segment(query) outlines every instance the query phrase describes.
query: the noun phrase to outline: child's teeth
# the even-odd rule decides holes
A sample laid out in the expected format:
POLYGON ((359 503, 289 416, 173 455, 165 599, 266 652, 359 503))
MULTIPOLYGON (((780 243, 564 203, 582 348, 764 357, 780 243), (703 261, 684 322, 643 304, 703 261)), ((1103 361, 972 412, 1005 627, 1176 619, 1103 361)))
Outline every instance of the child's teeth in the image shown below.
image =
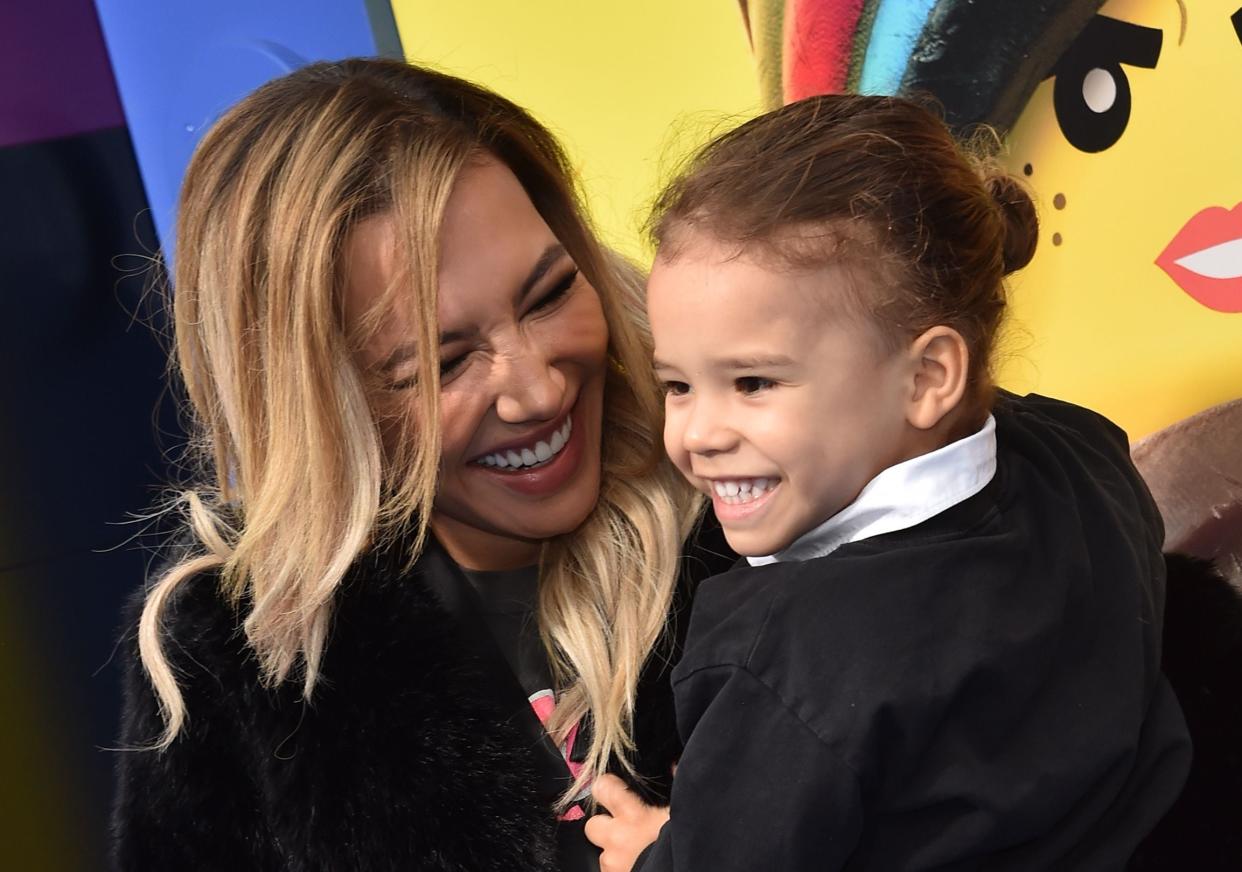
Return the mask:
POLYGON ((567 417, 563 425, 546 441, 540 440, 532 446, 492 453, 484 456, 477 461, 483 466, 499 468, 518 468, 531 466, 548 461, 563 450, 572 431, 572 418, 567 417))
POLYGON ((759 478, 753 479, 737 479, 726 481, 712 481, 712 489, 725 503, 734 504, 749 502, 759 498, 776 483, 777 479, 759 478))

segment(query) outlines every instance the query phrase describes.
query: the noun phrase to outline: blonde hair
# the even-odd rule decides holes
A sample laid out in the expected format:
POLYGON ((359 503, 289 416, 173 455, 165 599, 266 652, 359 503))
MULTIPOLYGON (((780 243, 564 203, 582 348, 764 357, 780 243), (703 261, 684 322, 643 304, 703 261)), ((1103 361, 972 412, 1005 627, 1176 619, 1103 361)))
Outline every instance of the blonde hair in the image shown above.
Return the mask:
POLYGON ((512 169, 541 215, 599 294, 610 332, 603 429, 601 488, 597 505, 580 528, 544 543, 540 565, 539 625, 562 692, 550 729, 559 739, 583 716, 593 726, 585 767, 568 798, 615 756, 629 771, 635 689, 642 665, 660 637, 671 601, 680 547, 700 503, 662 455, 659 436, 662 401, 649 367, 650 341, 635 319, 636 274, 602 252, 584 220, 567 159, 551 135, 518 106, 464 81, 395 61, 353 60, 312 65, 261 87, 224 115, 204 137, 187 170, 180 203, 175 281, 176 360, 192 407, 204 483, 183 493, 190 526, 201 547, 156 579, 146 600, 139 631, 141 657, 161 706, 166 729, 154 748, 167 748, 183 728, 188 714, 165 649, 162 615, 173 591, 213 570, 224 596, 240 610, 246 638, 269 685, 299 678, 308 699, 318 681, 336 590, 359 554, 382 543, 404 542, 411 566, 425 544, 436 487, 440 428, 437 390, 414 389, 414 409, 396 454, 384 454, 371 385, 353 361, 354 338, 343 333, 341 258, 347 233, 362 219, 385 211, 396 218, 405 277, 372 312, 363 330, 375 330, 385 306, 408 305, 415 317, 418 384, 438 384, 437 269, 439 226, 457 174, 471 157, 486 152, 512 169))

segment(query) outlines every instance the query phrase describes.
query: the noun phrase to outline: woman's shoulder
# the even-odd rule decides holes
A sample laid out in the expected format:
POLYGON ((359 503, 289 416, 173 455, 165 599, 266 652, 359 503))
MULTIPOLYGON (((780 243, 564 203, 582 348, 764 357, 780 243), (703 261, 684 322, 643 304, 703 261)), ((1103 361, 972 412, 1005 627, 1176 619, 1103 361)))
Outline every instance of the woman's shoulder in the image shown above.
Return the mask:
POLYGON ((134 674, 141 674, 142 648, 140 642, 145 628, 155 634, 146 640, 147 644, 156 643, 181 683, 191 688, 199 677, 210 677, 214 683, 224 682, 244 671, 248 680, 258 675, 245 664, 249 657, 242 625, 244 617, 238 605, 230 601, 222 589, 219 563, 206 557, 207 552, 187 534, 182 534, 164 548, 152 561, 144 583, 131 593, 122 611, 122 651, 132 663, 134 674), (181 576, 167 590, 161 586, 177 574, 181 576))
POLYGON ((148 601, 173 574, 181 576, 163 598, 161 623, 167 632, 178 626, 193 626, 212 622, 231 609, 221 591, 221 561, 210 558, 210 552, 188 528, 178 532, 150 558, 143 583, 131 594, 126 606, 126 626, 136 625, 148 601))

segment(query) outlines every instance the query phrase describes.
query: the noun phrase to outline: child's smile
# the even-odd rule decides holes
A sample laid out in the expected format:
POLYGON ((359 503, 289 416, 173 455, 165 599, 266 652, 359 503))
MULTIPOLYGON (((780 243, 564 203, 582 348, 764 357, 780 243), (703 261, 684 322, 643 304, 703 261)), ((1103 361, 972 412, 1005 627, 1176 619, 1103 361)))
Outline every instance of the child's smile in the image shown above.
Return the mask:
POLYGON ((780 483, 779 478, 735 478, 731 479, 706 479, 717 518, 723 523, 727 521, 734 525, 746 523, 755 523, 757 514, 770 502, 780 483))
POLYGON ((851 276, 839 266, 793 271, 705 237, 695 237, 679 248, 674 258, 658 257, 650 279, 648 304, 655 345, 656 370, 666 389, 665 447, 675 464, 694 485, 709 496, 731 546, 745 556, 774 554, 852 502, 869 480, 907 454, 906 391, 899 355, 883 352, 877 329, 857 310, 851 276))

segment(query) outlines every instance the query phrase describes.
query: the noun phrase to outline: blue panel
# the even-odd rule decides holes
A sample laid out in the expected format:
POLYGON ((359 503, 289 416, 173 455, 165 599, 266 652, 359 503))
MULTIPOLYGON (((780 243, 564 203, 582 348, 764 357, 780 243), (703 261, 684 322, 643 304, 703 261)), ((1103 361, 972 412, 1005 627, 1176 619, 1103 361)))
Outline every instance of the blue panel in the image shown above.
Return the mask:
POLYGON ((310 61, 378 54, 365 0, 215 0, 209 3, 180 0, 95 0, 155 224, 166 255, 171 260, 176 199, 185 166, 204 129, 230 105, 261 84, 310 61))
POLYGON ((881 0, 874 19, 866 51, 858 88, 859 94, 892 95, 897 93, 911 53, 936 0, 881 0))

